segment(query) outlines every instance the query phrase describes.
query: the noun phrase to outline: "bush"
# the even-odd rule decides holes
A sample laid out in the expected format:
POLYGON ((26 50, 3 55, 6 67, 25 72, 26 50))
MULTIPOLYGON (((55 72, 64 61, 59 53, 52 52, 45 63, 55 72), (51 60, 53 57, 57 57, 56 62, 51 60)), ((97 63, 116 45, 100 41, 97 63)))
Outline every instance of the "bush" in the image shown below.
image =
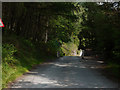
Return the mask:
POLYGON ((54 40, 50 40, 47 44, 49 54, 50 52, 52 55, 56 55, 59 50, 60 54, 59 52, 60 56, 64 55, 62 53, 62 51, 60 47, 61 44, 60 41, 59 41, 55 39, 54 40))
POLYGON ((76 44, 78 48, 80 42, 78 37, 77 36, 73 36, 72 38, 71 36, 71 42, 74 42, 75 46, 76 44))
POLYGON ((79 50, 78 49, 77 54, 80 55, 81 50, 79 50))
POLYGON ((65 56, 69 56, 74 55, 74 53, 75 51, 77 55, 78 46, 77 48, 77 45, 72 42, 67 42, 69 43, 63 43, 63 46, 62 44, 61 48, 63 52, 64 54, 65 52, 65 56))
POLYGON ((13 44, 4 44, 2 48, 2 54, 3 62, 8 63, 14 63, 15 61, 15 59, 13 57, 14 53, 17 52, 17 51, 13 44))
POLYGON ((112 62, 109 62, 106 68, 106 70, 108 70, 111 74, 111 75, 116 77, 119 78, 120 78, 120 65, 112 62))

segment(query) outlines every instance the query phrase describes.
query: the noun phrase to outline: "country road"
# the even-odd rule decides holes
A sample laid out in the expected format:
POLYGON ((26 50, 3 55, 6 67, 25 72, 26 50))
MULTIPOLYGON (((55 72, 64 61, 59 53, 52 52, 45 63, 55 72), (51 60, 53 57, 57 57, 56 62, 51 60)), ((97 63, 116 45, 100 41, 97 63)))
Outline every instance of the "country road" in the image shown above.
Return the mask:
POLYGON ((116 82, 114 82, 108 79, 103 75, 102 75, 100 71, 102 68, 102 62, 98 61, 90 60, 83 60, 79 58, 81 57, 75 56, 65 56, 56 60, 55 62, 45 63, 41 65, 40 65, 24 75, 20 78, 18 79, 13 83, 12 84, 11 88, 118 88, 118 83, 116 82))

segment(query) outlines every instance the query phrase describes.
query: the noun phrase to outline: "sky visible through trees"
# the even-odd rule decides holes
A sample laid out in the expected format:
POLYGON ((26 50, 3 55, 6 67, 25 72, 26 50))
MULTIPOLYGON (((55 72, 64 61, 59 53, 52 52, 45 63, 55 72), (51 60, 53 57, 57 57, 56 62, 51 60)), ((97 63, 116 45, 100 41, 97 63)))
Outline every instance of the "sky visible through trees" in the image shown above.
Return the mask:
MULTIPOLYGON (((17 41, 17 39, 22 39, 26 43, 31 46, 37 48, 39 54, 43 53, 44 51, 44 55, 56 56, 56 53, 59 51, 60 56, 64 56, 73 55, 73 52, 79 53, 80 48, 81 49, 86 49, 88 48, 95 52, 98 56, 103 57, 106 62, 108 61, 110 62, 119 63, 120 65, 120 2, 107 2, 101 3, 91 2, 46 2, 48 3, 40 2, 36 2, 32 3, 28 2, 13 2, 15 3, 9 2, 10 3, 4 2, 2 5, 2 19, 4 23, 5 27, 3 29, 3 62, 6 63, 14 63, 14 60, 9 57, 13 56, 16 51, 20 52, 20 46, 19 42, 24 44, 24 42, 17 41), (12 53, 7 53, 7 52, 11 52, 12 53), (8 49, 9 47, 9 51, 7 51, 8 49)), ((16 58, 20 55, 15 54, 16 58)))

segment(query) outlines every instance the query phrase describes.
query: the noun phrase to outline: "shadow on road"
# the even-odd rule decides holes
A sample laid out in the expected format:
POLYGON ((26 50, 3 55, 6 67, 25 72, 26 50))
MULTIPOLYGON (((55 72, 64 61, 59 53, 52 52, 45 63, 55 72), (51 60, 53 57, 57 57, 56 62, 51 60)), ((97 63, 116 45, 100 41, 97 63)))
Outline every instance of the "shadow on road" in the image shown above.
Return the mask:
POLYGON ((113 88, 118 87, 118 83, 113 83, 113 82, 109 80, 100 73, 99 72, 102 68, 103 67, 102 62, 93 60, 88 60, 90 59, 84 60, 80 59, 80 57, 76 56, 66 56, 58 59, 54 62, 44 63, 44 64, 39 66, 35 69, 34 69, 27 73, 20 79, 13 83, 12 88, 113 88))

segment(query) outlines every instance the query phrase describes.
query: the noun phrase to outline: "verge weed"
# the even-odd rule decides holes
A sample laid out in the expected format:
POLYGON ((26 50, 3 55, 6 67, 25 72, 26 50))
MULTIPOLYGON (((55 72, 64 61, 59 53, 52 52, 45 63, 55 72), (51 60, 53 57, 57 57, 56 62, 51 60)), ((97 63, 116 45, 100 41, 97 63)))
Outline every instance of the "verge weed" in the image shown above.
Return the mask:
POLYGON ((2 58, 2 88, 6 88, 8 84, 9 83, 13 81, 18 77, 22 75, 24 73, 29 71, 33 66, 43 63, 47 58, 53 58, 48 56, 46 59, 45 53, 44 56, 43 56, 42 52, 38 51, 39 50, 35 47, 35 43, 34 45, 31 41, 21 38, 16 37, 18 36, 12 36, 8 38, 6 37, 4 38, 3 36, 3 43, 2 52, 3 50, 2 55, 3 53, 2 58))

